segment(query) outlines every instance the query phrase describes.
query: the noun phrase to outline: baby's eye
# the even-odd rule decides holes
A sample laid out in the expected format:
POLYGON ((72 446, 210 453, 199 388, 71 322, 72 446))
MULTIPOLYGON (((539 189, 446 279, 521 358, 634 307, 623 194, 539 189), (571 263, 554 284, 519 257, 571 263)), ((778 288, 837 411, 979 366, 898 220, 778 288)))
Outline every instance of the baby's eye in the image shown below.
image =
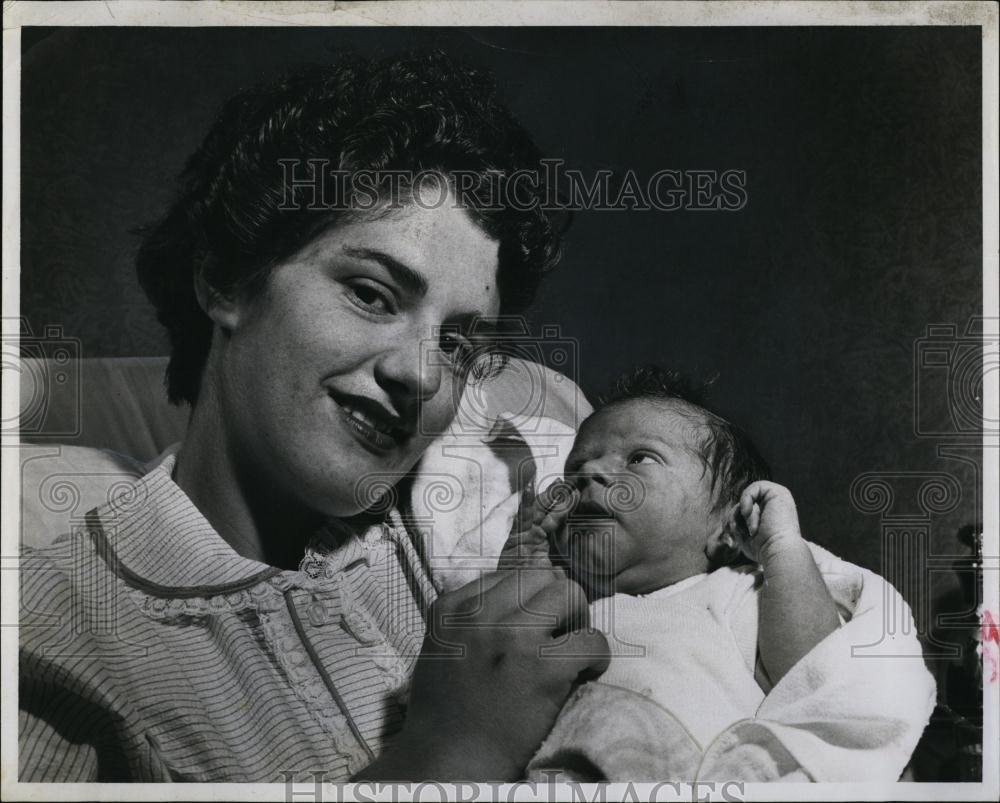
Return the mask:
POLYGON ((630 457, 628 461, 629 465, 654 464, 659 462, 653 454, 646 452, 637 452, 630 457))
POLYGON ((394 300, 391 294, 374 283, 367 281, 360 281, 349 285, 349 297, 351 301, 366 311, 384 314, 394 313, 395 307, 394 300))

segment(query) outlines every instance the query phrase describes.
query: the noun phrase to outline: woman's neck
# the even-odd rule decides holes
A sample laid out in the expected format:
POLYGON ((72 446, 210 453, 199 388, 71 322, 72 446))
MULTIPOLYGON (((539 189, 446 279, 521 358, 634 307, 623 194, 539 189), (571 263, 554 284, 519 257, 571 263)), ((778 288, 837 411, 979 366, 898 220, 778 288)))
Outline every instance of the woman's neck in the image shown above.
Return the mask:
POLYGON ((309 538, 323 524, 323 517, 282 496, 232 443, 226 432, 223 416, 210 383, 206 381, 191 415, 184 442, 178 453, 173 478, 221 537, 238 553, 244 557, 288 569, 297 568, 309 538))

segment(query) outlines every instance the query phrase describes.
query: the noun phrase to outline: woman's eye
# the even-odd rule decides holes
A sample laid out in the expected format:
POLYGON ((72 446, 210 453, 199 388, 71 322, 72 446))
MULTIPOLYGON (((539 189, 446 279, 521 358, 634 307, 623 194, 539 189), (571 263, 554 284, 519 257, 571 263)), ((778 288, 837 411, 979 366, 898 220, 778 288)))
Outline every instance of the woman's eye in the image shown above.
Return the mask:
POLYGON ((350 290, 353 301, 366 310, 381 313, 390 313, 394 311, 393 301, 389 293, 372 284, 359 282, 351 285, 350 290))
POLYGON ((632 455, 629 460, 629 465, 654 464, 658 462, 656 458, 651 454, 643 452, 639 452, 632 455))
POLYGON ((443 332, 439 339, 439 347, 453 365, 460 365, 466 368, 472 367, 466 364, 470 361, 473 356, 473 347, 469 340, 461 334, 457 332, 443 332))

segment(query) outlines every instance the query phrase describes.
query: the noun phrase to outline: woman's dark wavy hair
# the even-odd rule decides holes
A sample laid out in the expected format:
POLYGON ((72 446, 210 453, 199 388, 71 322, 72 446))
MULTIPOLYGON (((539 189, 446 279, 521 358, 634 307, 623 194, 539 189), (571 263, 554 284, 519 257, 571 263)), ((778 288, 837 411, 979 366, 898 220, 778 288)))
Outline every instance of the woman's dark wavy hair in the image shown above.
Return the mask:
MULTIPOLYGON (((540 178, 533 190, 540 202, 529 212, 530 203, 495 210, 473 199, 469 212, 482 230, 499 242, 499 290, 502 314, 516 314, 531 304, 542 276, 558 262, 565 220, 540 209, 546 191, 539 166, 540 154, 526 131, 502 103, 491 76, 435 52, 374 61, 356 57, 298 70, 271 84, 240 93, 225 104, 217 121, 182 173, 182 190, 166 217, 148 231, 137 255, 137 277, 170 335, 172 353, 166 376, 169 399, 175 403, 196 402, 213 326, 196 299, 193 279, 199 272, 218 293, 260 292, 272 266, 294 253, 345 214, 343 210, 308 208, 315 187, 303 187, 301 177, 309 159, 327 160, 331 169, 346 171, 432 171, 448 176, 458 170, 495 178, 528 168, 540 178), (292 158, 298 162, 297 184, 280 161, 292 158)), ((517 198, 523 202, 530 188, 521 182, 517 198)))
POLYGON ((666 370, 654 365, 644 365, 619 378, 609 393, 600 399, 599 410, 632 400, 645 399, 683 402, 704 425, 703 435, 699 444, 699 454, 707 470, 711 471, 711 488, 717 495, 717 505, 721 507, 738 501, 744 489, 757 480, 771 480, 771 470, 749 436, 743 429, 713 412, 705 406, 708 392, 717 377, 697 378, 675 371, 666 370))

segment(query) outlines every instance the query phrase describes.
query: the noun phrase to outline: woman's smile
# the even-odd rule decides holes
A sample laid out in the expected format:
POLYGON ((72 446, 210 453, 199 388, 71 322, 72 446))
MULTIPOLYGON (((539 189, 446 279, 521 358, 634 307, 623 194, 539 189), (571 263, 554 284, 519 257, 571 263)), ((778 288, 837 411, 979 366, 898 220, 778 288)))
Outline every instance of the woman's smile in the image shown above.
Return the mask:
POLYGON ((330 391, 330 398, 336 406, 340 416, 346 423, 350 431, 358 437, 360 443, 378 453, 387 453, 399 448, 405 448, 413 432, 413 427, 406 427, 403 420, 388 411, 377 402, 359 396, 342 396, 330 391))

